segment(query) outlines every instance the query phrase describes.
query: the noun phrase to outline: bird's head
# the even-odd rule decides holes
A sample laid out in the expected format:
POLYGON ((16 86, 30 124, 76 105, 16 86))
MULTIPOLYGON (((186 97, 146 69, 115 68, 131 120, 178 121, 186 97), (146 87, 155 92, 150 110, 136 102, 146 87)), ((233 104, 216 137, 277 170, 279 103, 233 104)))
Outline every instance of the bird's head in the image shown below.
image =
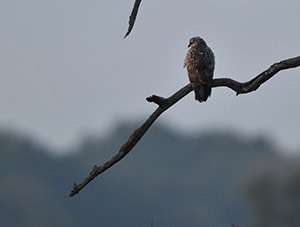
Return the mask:
POLYGON ((189 40, 189 44, 188 47, 194 47, 200 45, 206 45, 205 41, 201 38, 198 36, 194 37, 193 37, 189 40))

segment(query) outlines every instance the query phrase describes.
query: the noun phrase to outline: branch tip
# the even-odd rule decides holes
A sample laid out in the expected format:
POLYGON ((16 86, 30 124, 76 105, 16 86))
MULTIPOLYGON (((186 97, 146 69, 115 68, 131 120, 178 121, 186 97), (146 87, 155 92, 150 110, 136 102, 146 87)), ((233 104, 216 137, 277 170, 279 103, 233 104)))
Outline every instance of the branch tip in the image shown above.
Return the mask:
POLYGON ((129 20, 128 24, 129 24, 127 32, 123 38, 125 39, 131 32, 135 23, 137 16, 140 4, 142 0, 135 0, 135 1, 130 17, 129 15, 129 20))
POLYGON ((167 99, 164 98, 156 95, 152 95, 152 96, 146 98, 147 101, 149 102, 153 102, 158 105, 161 106, 165 104, 167 100, 167 99))

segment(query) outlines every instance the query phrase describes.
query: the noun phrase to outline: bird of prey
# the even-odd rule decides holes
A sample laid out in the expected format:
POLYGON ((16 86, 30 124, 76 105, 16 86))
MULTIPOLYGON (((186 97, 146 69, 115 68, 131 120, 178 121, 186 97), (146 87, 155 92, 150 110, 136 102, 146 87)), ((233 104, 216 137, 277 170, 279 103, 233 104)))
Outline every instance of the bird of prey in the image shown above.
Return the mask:
POLYGON ((212 86, 212 82, 215 65, 215 58, 213 53, 211 49, 207 45, 205 41, 201 38, 197 36, 190 39, 188 47, 189 47, 184 63, 184 65, 187 69, 188 76, 194 90, 195 94, 195 99, 201 102, 205 102, 211 94, 212 86))

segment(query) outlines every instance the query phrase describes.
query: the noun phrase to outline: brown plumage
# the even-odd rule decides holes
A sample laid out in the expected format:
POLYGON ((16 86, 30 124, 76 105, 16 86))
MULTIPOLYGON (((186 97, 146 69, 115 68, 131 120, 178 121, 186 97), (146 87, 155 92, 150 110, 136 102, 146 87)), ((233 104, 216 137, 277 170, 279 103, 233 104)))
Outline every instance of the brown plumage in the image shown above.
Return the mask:
POLYGON ((189 47, 184 63, 184 68, 186 66, 189 79, 193 87, 195 94, 195 99, 201 102, 205 102, 211 94, 212 87, 211 86, 214 71, 215 63, 215 58, 213 53, 211 49, 207 45, 203 39, 199 37, 194 37, 190 39, 188 47, 189 47))

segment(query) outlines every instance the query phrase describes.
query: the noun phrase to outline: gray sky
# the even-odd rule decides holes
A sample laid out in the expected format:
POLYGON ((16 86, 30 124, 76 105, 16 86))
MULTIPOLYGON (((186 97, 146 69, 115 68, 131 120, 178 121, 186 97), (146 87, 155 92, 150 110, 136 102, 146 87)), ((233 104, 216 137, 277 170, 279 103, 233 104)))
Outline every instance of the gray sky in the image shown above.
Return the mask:
MULTIPOLYGON (((32 136, 49 145, 56 147, 67 147, 78 142, 79 138, 87 133, 94 133, 104 135, 123 119, 134 119, 143 120, 157 107, 144 101, 146 97, 153 94, 169 96, 189 82, 183 64, 189 38, 198 35, 204 38, 216 55, 216 66, 215 77, 230 77, 239 81, 246 81, 252 78, 275 62, 288 58, 300 55, 299 1, 251 1, 233 0, 229 1, 169 0, 143 0, 141 6, 137 21, 131 35, 123 40, 129 16, 134 0, 84 0, 54 0, 50 1, 32 0, 1 0, 0 5, 0 128, 12 128, 32 136)), ((300 147, 299 69, 292 69, 278 74, 254 93, 236 97, 234 92, 226 88, 214 88, 212 96, 206 104, 196 102, 192 93, 163 114, 159 122, 166 122, 180 132, 188 132, 230 128, 244 134, 255 135, 266 134, 282 146, 294 149, 300 147)))

